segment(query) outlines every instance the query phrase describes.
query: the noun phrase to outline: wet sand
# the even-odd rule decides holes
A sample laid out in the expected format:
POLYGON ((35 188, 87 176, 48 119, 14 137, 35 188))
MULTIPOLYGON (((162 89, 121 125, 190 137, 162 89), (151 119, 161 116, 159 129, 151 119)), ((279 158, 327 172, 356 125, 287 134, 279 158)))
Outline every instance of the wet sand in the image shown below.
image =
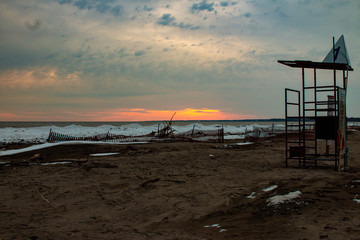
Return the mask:
POLYGON ((298 168, 296 160, 289 168, 285 168, 285 157, 284 138, 280 136, 263 140, 251 145, 236 146, 231 144, 186 142, 125 145, 63 145, 10 156, 0 157, 0 162, 12 162, 11 166, 0 165, 0 239, 168 239, 360 239, 360 203, 355 200, 360 199, 360 132, 351 132, 348 143, 350 150, 349 161, 350 169, 345 172, 335 172, 333 163, 325 164, 318 167, 298 168), (300 191, 299 197, 274 205, 269 204, 269 198, 290 193, 300 191), (99 156, 89 156, 95 153, 120 153, 115 155, 99 156), (49 162, 63 162, 55 165, 41 165, 49 162), (262 190, 274 185, 278 187, 268 191, 262 190))

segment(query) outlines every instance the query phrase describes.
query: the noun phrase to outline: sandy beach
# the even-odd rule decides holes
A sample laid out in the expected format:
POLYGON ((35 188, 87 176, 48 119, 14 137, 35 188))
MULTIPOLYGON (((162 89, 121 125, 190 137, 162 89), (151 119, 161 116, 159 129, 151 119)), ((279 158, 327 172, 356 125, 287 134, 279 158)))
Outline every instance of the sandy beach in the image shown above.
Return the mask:
MULTIPOLYGON (((248 145, 236 145, 235 142, 215 143, 182 142, 123 145, 85 144, 63 145, 7 156, 0 157, 0 192, 0 239, 108 239, 295 239, 360 239, 360 132, 350 132, 348 143, 350 150, 348 171, 335 172, 333 163, 323 164, 318 167, 298 168, 295 161, 290 168, 285 168, 285 149, 283 136, 261 139, 256 143, 248 145), (6 166, 5 162, 11 162, 11 166, 6 166)), ((11 145, 12 148, 24 146, 11 145)))

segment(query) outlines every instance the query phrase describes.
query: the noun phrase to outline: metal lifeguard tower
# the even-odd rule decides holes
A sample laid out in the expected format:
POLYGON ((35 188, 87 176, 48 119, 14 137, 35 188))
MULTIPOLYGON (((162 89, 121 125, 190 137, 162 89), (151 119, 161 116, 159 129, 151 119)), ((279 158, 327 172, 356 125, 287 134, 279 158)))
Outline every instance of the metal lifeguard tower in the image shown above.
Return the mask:
POLYGON ((298 60, 293 61, 281 60, 277 62, 293 68, 300 68, 302 71, 302 87, 301 91, 288 88, 285 89, 285 109, 286 167, 288 167, 290 160, 297 160, 300 167, 304 167, 310 164, 317 166, 319 162, 333 161, 336 170, 339 170, 343 160, 344 167, 347 167, 347 153, 346 140, 347 136, 346 107, 346 94, 348 78, 348 72, 354 70, 351 66, 343 35, 342 35, 335 45, 333 37, 333 47, 322 62, 317 62, 298 60), (333 71, 331 78, 318 84, 317 73, 318 70, 333 71), (306 81, 305 76, 306 71, 313 71, 313 81, 306 81))

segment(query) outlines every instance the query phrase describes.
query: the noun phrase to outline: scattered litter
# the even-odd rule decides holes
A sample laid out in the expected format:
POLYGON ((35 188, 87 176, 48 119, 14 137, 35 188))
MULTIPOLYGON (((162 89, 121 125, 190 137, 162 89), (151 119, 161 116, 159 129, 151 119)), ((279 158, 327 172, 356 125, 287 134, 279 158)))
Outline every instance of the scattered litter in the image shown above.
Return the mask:
POLYGON ((0 166, 4 166, 7 167, 11 166, 10 162, 0 162, 0 166))
POLYGON ((214 155, 210 154, 209 157, 214 157, 214 155))
POLYGON ((120 154, 120 153, 115 152, 113 153, 100 153, 90 154, 90 156, 108 156, 120 154))
POLYGON ((254 199, 255 197, 256 192, 253 192, 248 196, 245 198, 254 199))
POLYGON ((237 146, 248 145, 254 144, 254 142, 244 142, 240 143, 236 143, 237 146))
POLYGON ((353 183, 360 183, 360 180, 359 180, 355 179, 357 180, 352 180, 353 183))
POLYGON ((292 192, 287 193, 289 194, 281 195, 277 195, 272 197, 268 199, 267 200, 268 204, 266 205, 269 206, 276 205, 280 203, 284 203, 286 201, 291 201, 292 199, 300 197, 301 192, 299 191, 296 191, 292 192))
POLYGON ((356 194, 353 200, 354 201, 360 204, 360 199, 357 199, 358 194, 356 194))
POLYGON ((203 227, 208 228, 214 227, 218 228, 222 227, 218 224, 213 224, 211 225, 206 225, 203 227))
POLYGON ((271 191, 277 188, 279 186, 275 185, 271 185, 273 186, 270 186, 262 190, 262 191, 267 192, 271 191))
POLYGON ((220 228, 222 229, 220 229, 219 232, 226 232, 227 230, 223 228, 222 228, 221 227, 219 224, 214 224, 210 225, 205 225, 204 228, 220 228))
POLYGON ((65 164, 70 164, 73 162, 67 161, 62 161, 60 162, 53 162, 41 163, 41 165, 50 165, 65 164))

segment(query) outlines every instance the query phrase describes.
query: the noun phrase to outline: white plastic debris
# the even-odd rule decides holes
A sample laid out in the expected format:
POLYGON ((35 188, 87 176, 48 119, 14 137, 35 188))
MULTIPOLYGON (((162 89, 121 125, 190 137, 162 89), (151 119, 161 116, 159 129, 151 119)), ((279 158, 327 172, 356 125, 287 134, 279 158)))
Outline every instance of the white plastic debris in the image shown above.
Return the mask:
POLYGON ((358 194, 356 194, 353 200, 354 201, 360 204, 360 199, 357 199, 358 194))
POLYGON ((221 228, 219 231, 220 232, 226 232, 227 230, 223 228, 222 229, 220 225, 221 224, 214 224, 210 225, 205 225, 204 228, 221 228))
POLYGON ((267 200, 268 203, 267 206, 271 206, 286 202, 287 201, 291 201, 293 199, 300 197, 301 193, 300 191, 296 191, 292 192, 287 193, 289 194, 281 195, 277 195, 272 197, 268 199, 267 200))
POLYGON ((90 156, 108 156, 120 154, 120 153, 115 152, 113 153, 98 153, 90 154, 90 156))
POLYGON ((245 198, 254 199, 255 197, 256 192, 253 192, 248 196, 245 198))
POLYGON ((214 224, 210 225, 205 225, 204 228, 210 228, 214 227, 218 228, 222 227, 218 224, 214 224))
POLYGON ((279 186, 275 185, 271 185, 273 186, 270 186, 262 190, 262 191, 267 192, 271 191, 277 188, 279 186))
POLYGON ((59 162, 53 162, 41 163, 41 165, 46 165, 44 166, 48 165, 52 165, 65 164, 70 164, 73 162, 67 161, 63 161, 59 162))

